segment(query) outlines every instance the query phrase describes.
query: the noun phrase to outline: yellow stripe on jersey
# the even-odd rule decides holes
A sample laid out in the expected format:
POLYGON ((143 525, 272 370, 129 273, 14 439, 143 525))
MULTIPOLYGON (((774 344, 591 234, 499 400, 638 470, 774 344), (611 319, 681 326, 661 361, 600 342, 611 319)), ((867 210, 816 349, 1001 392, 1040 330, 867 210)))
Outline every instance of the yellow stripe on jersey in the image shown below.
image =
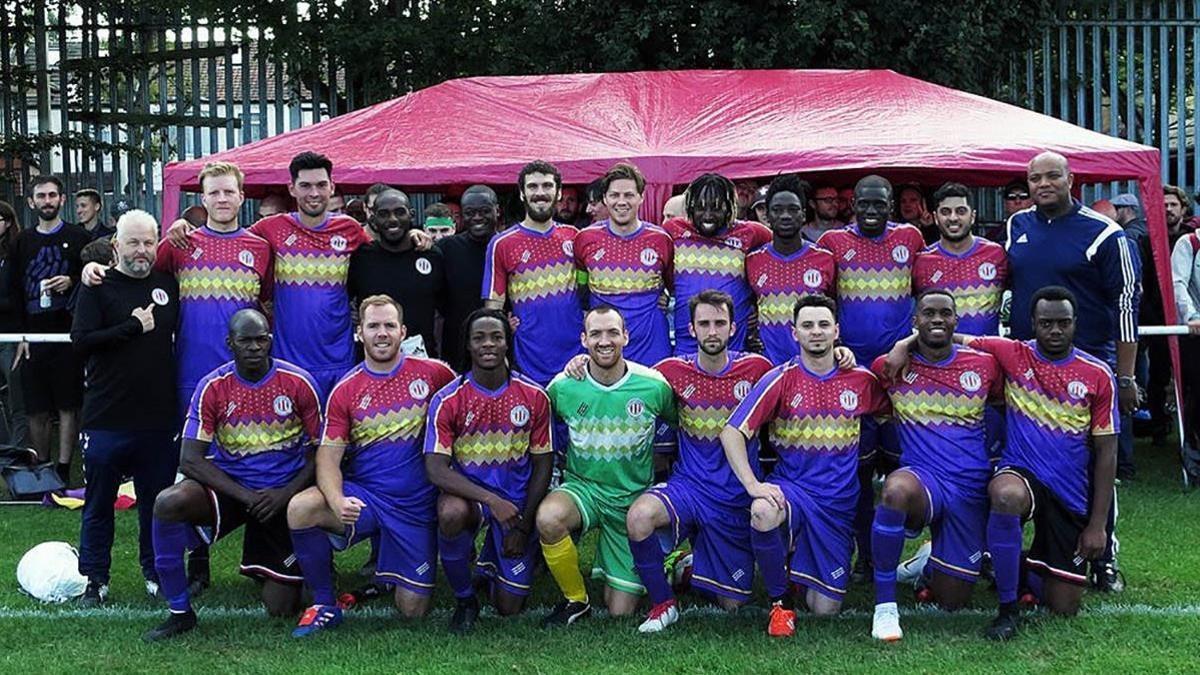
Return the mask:
POLYGON ((792 321, 792 315, 794 304, 801 294, 795 293, 766 293, 759 297, 759 319, 760 325, 790 325, 792 321))
POLYGON ((1003 289, 995 285, 987 285, 985 286, 972 286, 950 289, 954 295, 957 311, 960 316, 975 316, 995 313, 1000 309, 1003 289))
POLYGON ((209 269, 188 267, 180 270, 178 276, 181 300, 209 299, 255 300, 260 292, 260 279, 253 271, 245 268, 215 268, 209 269))
POLYGON ((890 300, 909 296, 911 288, 911 271, 907 269, 878 270, 849 267, 839 271, 837 278, 838 294, 841 299, 868 300, 890 300))
POLYGON ((691 437, 711 441, 718 439, 721 431, 726 425, 734 410, 733 408, 717 407, 696 408, 689 406, 680 406, 679 411, 679 425, 682 432, 691 437))
POLYGON ((272 422, 254 422, 237 424, 225 423, 218 427, 215 440, 230 455, 249 456, 265 452, 281 450, 293 446, 304 430, 302 421, 298 417, 291 416, 287 418, 272 422))
POLYGON ((492 463, 501 464, 521 458, 530 450, 528 434, 504 432, 475 432, 462 435, 454 441, 452 450, 446 449, 439 443, 435 451, 445 454, 450 453, 460 464, 474 466, 492 463))
POLYGON ((839 451, 845 450, 857 443, 860 432, 859 418, 821 415, 779 419, 772 423, 770 430, 770 436, 783 450, 789 450, 816 451, 814 450, 839 451))
POLYGON ((292 284, 335 285, 344 283, 349 267, 349 256, 331 256, 315 254, 297 254, 281 253, 275 257, 275 273, 276 281, 281 284, 292 284))
POLYGON ((533 268, 513 273, 508 284, 508 296, 511 302, 518 302, 555 296, 568 291, 574 291, 576 280, 576 269, 572 263, 563 262, 548 266, 533 268))
POLYGON ((674 265, 677 273, 708 273, 720 275, 739 276, 743 274, 745 253, 739 249, 725 246, 714 246, 710 245, 700 246, 689 244, 685 240, 677 242, 674 254, 674 265))
POLYGON ((963 395, 900 390, 891 392, 891 398, 896 416, 904 420, 922 424, 971 424, 982 420, 984 408, 983 403, 986 399, 986 391, 971 395, 963 395))
POLYGON ((1066 402, 1051 398, 1041 392, 1029 389, 1019 384, 1010 381, 1006 387, 1006 402, 1009 407, 1040 426, 1068 434, 1076 435, 1089 433, 1091 416, 1086 400, 1066 402))
POLYGON ((657 271, 645 269, 637 270, 630 270, 610 268, 591 268, 588 273, 588 284, 592 293, 616 295, 660 290, 663 286, 662 277, 657 271))
POLYGON ((386 441, 391 442, 416 439, 423 430, 426 411, 425 405, 384 412, 355 421, 352 426, 351 435, 351 443, 360 448, 377 442, 386 441))

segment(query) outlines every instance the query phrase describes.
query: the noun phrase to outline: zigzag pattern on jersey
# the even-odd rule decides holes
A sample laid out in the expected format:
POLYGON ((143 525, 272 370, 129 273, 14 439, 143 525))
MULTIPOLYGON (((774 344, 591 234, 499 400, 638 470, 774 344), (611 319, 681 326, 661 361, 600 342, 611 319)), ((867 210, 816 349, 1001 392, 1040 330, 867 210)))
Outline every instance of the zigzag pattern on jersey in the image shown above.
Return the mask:
POLYGON ((895 413, 901 422, 923 425, 939 424, 956 425, 982 423, 987 391, 983 390, 976 394, 967 395, 907 389, 892 390, 890 395, 895 413))
POLYGON ((362 448, 374 443, 383 442, 412 441, 419 437, 423 430, 427 406, 423 404, 399 409, 379 412, 359 418, 356 413, 351 432, 351 441, 355 446, 362 448))
POLYGON ((650 440, 654 434, 654 425, 644 421, 640 422, 626 418, 587 418, 571 422, 570 430, 570 447, 569 451, 581 459, 601 461, 625 461, 636 457, 650 447, 650 440))
POLYGON ((721 431, 727 423, 734 410, 734 407, 713 407, 693 405, 681 405, 678 410, 680 431, 690 437, 706 442, 712 442, 718 440, 721 431))
MULTIPOLYGON (((1008 408, 1041 428, 1075 437, 1082 437, 1090 432, 1091 416, 1086 400, 1080 400, 1076 402, 1065 402, 1048 396, 1040 391, 1034 390, 1021 383, 1015 383, 1010 380, 1005 386, 1006 400, 1008 408)), ((1097 429, 1097 433, 1113 432, 1111 421, 1105 429, 1097 429)))
POLYGON ((298 417, 290 416, 287 418, 270 421, 246 421, 234 422, 226 421, 218 427, 215 441, 230 455, 249 456, 267 452, 293 449, 298 446, 304 433, 303 423, 298 417))
POLYGON ((573 263, 565 261, 543 266, 533 267, 512 273, 508 286, 508 294, 510 301, 514 303, 547 298, 574 293, 576 289, 576 271, 573 263))
POLYGON ((321 286, 342 285, 345 281, 349 266, 349 256, 342 255, 280 253, 275 257, 275 276, 278 283, 285 285, 306 285, 321 286))
POLYGON ((744 271, 745 252, 737 248, 730 247, 722 243, 707 243, 694 240, 680 240, 675 243, 674 260, 676 275, 687 274, 703 274, 723 276, 741 276, 744 271))
POLYGON ((759 298, 759 319, 760 325, 792 325, 792 309, 802 293, 780 293, 764 293, 759 298))
POLYGON ((438 443, 435 452, 452 455, 458 463, 467 466, 499 465, 519 460, 534 449, 530 447, 529 434, 525 432, 490 431, 464 433, 454 441, 452 449, 438 443))
POLYGON ((254 271, 241 267, 185 267, 179 270, 178 275, 181 300, 202 300, 209 299, 254 301, 260 293, 260 279, 254 271))
POLYGON ((976 316, 994 314, 998 312, 1001 306, 1003 288, 995 284, 973 285, 960 287, 951 284, 944 287, 953 294, 959 316, 976 316))
POLYGON ((777 449, 784 452, 799 452, 840 454, 857 448, 860 432, 860 418, 847 416, 819 415, 811 415, 800 417, 789 417, 778 419, 771 424, 769 434, 777 449))
POLYGON ((662 276, 658 271, 649 269, 639 269, 631 270, 623 268, 605 267, 591 267, 588 272, 588 285, 593 293, 614 295, 644 292, 658 292, 663 286, 662 276))
POLYGON ((838 294, 841 299, 854 300, 892 300, 909 297, 911 293, 911 270, 904 268, 878 269, 855 267, 847 267, 839 270, 837 281, 838 294))

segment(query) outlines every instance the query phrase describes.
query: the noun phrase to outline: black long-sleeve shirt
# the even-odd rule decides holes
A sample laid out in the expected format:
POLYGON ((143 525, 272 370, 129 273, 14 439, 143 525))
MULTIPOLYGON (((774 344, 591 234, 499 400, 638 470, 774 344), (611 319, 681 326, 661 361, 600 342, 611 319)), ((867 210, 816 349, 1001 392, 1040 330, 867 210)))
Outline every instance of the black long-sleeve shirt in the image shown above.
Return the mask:
POLYGON ((81 428, 123 431, 171 431, 178 427, 177 413, 174 338, 179 316, 179 291, 177 282, 172 275, 156 271, 141 279, 128 276, 114 269, 107 275, 102 285, 81 288, 70 335, 75 349, 86 361, 86 379, 81 428), (144 333, 140 321, 131 314, 135 308, 144 308, 153 304, 154 329, 144 333))
POLYGON ((9 289, 15 303, 16 310, 25 330, 36 333, 65 333, 71 328, 70 302, 77 289, 82 267, 80 252, 92 240, 79 225, 61 223, 49 233, 43 233, 34 228, 24 230, 16 237, 9 258, 9 289), (66 293, 51 293, 49 308, 41 306, 40 281, 60 275, 70 276, 73 287, 66 293))

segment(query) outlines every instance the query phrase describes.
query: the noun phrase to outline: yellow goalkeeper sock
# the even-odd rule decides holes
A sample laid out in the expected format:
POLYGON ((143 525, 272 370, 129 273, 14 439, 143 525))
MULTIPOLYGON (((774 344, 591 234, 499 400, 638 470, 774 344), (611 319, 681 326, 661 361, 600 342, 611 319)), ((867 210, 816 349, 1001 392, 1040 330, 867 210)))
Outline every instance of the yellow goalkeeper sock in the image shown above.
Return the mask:
POLYGON ((587 602, 588 598, 583 577, 579 569, 579 560, 577 548, 570 536, 566 536, 562 540, 549 544, 542 541, 541 545, 547 565, 553 577, 567 599, 576 602, 587 602))

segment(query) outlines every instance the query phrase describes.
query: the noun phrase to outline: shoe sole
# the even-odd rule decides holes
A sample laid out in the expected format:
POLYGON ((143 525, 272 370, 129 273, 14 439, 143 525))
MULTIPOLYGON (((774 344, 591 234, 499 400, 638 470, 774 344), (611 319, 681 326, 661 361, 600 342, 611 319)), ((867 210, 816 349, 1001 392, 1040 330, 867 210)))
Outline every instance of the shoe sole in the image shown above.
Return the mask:
POLYGON ((543 622, 542 627, 545 628, 553 628, 559 626, 569 626, 578 620, 583 618, 590 614, 591 608, 589 605, 587 608, 568 617, 565 622, 543 622))

